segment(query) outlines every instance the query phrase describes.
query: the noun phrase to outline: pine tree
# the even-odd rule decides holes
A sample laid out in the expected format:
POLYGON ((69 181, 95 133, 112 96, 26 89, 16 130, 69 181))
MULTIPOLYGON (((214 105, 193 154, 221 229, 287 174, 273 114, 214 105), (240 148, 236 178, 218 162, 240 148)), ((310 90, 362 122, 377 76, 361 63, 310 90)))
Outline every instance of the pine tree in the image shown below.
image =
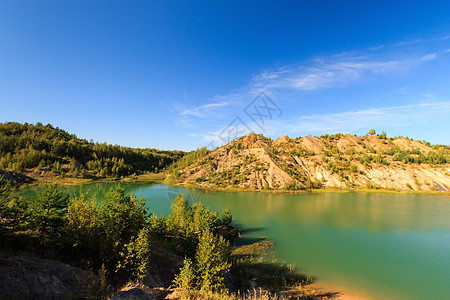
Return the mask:
POLYGON ((175 286, 182 289, 194 289, 196 286, 196 282, 195 269, 191 259, 190 259, 186 257, 183 262, 183 266, 180 270, 179 274, 175 276, 174 283, 175 286))
POLYGON ((122 259, 118 262, 117 269, 118 271, 123 270, 126 272, 131 273, 131 277, 140 281, 142 281, 150 270, 151 254, 151 250, 150 233, 147 228, 142 228, 139 232, 137 236, 132 237, 129 243, 124 246, 124 250, 121 254, 122 259))
POLYGON ((133 194, 127 194, 126 196, 124 189, 119 186, 108 192, 104 200, 100 203, 98 213, 100 225, 103 229, 107 238, 110 251, 114 252, 122 250, 123 245, 128 242, 132 236, 137 235, 144 226, 146 222, 148 214, 148 210, 145 206, 145 200, 142 196, 138 198, 133 194))
POLYGON ((50 184, 46 184, 43 191, 31 202, 29 213, 30 214, 29 219, 30 223, 37 232, 45 236, 55 234, 63 222, 63 218, 66 213, 69 202, 69 195, 64 195, 62 191, 59 191, 57 185, 50 184))
POLYGON ((61 170, 60 162, 58 161, 57 161, 53 164, 52 171, 54 173, 59 173, 61 170))
POLYGON ((232 221, 232 215, 230 210, 226 208, 226 209, 223 210, 221 214, 222 223, 226 225, 230 225, 232 221))
POLYGON ((187 228, 188 224, 188 212, 190 208, 188 201, 184 199, 184 195, 179 193, 172 202, 171 208, 172 212, 168 217, 168 224, 170 229, 175 230, 183 230, 183 231, 187 228))
POLYGON ((231 252, 229 242, 228 242, 220 236, 215 236, 211 231, 204 231, 200 239, 196 254, 197 269, 197 273, 199 281, 199 288, 206 291, 217 290, 225 290, 224 278, 225 274, 229 271, 231 266, 230 259, 231 252))

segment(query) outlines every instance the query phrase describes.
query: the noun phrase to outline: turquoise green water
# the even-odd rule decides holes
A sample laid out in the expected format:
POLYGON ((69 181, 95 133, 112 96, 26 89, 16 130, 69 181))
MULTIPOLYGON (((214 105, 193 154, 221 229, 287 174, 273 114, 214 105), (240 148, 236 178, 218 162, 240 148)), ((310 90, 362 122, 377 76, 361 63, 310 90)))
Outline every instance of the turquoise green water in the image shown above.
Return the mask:
MULTIPOLYGON (((144 196, 151 211, 166 215, 170 209, 170 200, 179 192, 184 193, 190 201, 201 201, 213 210, 221 211, 225 207, 232 211, 235 225, 245 229, 240 242, 245 242, 265 235, 274 240, 280 259, 295 264, 298 270, 313 276, 318 282, 328 286, 341 288, 352 293, 362 294, 374 299, 450 299, 450 198, 442 196, 407 194, 365 194, 355 193, 333 194, 306 194, 288 195, 257 193, 232 193, 195 191, 161 185, 124 185, 125 191, 144 196)), ((113 184, 97 184, 93 185, 64 187, 68 193, 75 195, 82 191, 96 197, 102 197, 113 184)), ((28 196, 34 193, 30 190, 28 196)))

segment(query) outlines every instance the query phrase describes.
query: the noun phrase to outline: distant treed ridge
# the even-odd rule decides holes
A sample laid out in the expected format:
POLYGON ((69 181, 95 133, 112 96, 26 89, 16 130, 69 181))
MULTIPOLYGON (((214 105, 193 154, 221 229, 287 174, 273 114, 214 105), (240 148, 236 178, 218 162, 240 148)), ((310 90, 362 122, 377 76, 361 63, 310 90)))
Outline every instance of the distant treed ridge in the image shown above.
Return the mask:
POLYGON ((148 172, 157 172, 162 170, 185 155, 183 151, 167 151, 148 148, 133 148, 88 141, 49 124, 45 125, 39 123, 35 125, 26 123, 9 122, 0 124, 0 169, 32 173, 32 175, 39 175, 50 173, 62 174, 72 177, 117 177, 148 172))

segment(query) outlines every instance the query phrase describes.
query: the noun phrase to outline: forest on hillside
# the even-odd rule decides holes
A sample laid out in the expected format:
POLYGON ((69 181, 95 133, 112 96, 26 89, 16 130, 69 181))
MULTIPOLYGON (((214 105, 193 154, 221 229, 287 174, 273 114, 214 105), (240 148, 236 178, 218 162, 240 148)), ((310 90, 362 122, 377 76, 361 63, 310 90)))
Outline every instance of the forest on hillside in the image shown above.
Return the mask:
POLYGON ((102 178, 109 177, 118 177, 149 172, 158 172, 166 168, 185 154, 181 151, 169 151, 147 148, 143 149, 126 147, 96 142, 78 138, 75 134, 71 134, 50 124, 44 125, 40 123, 34 124, 11 122, 0 123, 0 169, 11 170, 19 172, 31 172, 33 176, 37 176, 50 173, 70 177, 98 177, 102 178))

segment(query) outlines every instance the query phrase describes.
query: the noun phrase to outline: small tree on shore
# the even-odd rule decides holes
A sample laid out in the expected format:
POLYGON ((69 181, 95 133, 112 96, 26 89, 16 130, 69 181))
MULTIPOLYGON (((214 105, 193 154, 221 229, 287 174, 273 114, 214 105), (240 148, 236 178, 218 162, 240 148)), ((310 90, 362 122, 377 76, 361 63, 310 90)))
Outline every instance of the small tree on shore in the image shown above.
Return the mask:
POLYGON ((180 269, 180 273, 175 277, 174 281, 174 285, 179 288, 184 289, 194 289, 196 286, 196 282, 195 269, 191 259, 187 258, 185 258, 183 263, 183 267, 180 269))
POLYGON ((29 224, 40 234, 47 236, 55 234, 62 226, 64 220, 63 218, 67 211, 67 208, 69 204, 69 196, 63 194, 63 192, 58 189, 57 185, 51 184, 46 184, 43 191, 31 202, 29 210, 29 224))
POLYGON ((227 208, 222 211, 221 216, 222 223, 225 225, 230 225, 232 221, 232 216, 231 211, 227 208))
POLYGON ((171 214, 169 215, 167 220, 169 229, 174 230, 185 230, 188 225, 188 212, 190 208, 188 201, 185 199, 183 194, 178 194, 175 199, 172 200, 171 210, 172 210, 171 214))
POLYGON ((197 272, 199 284, 199 288, 206 291, 219 290, 225 290, 224 278, 225 274, 230 270, 231 264, 230 260, 231 252, 229 242, 219 236, 214 235, 211 231, 204 231, 200 239, 196 254, 197 272))

